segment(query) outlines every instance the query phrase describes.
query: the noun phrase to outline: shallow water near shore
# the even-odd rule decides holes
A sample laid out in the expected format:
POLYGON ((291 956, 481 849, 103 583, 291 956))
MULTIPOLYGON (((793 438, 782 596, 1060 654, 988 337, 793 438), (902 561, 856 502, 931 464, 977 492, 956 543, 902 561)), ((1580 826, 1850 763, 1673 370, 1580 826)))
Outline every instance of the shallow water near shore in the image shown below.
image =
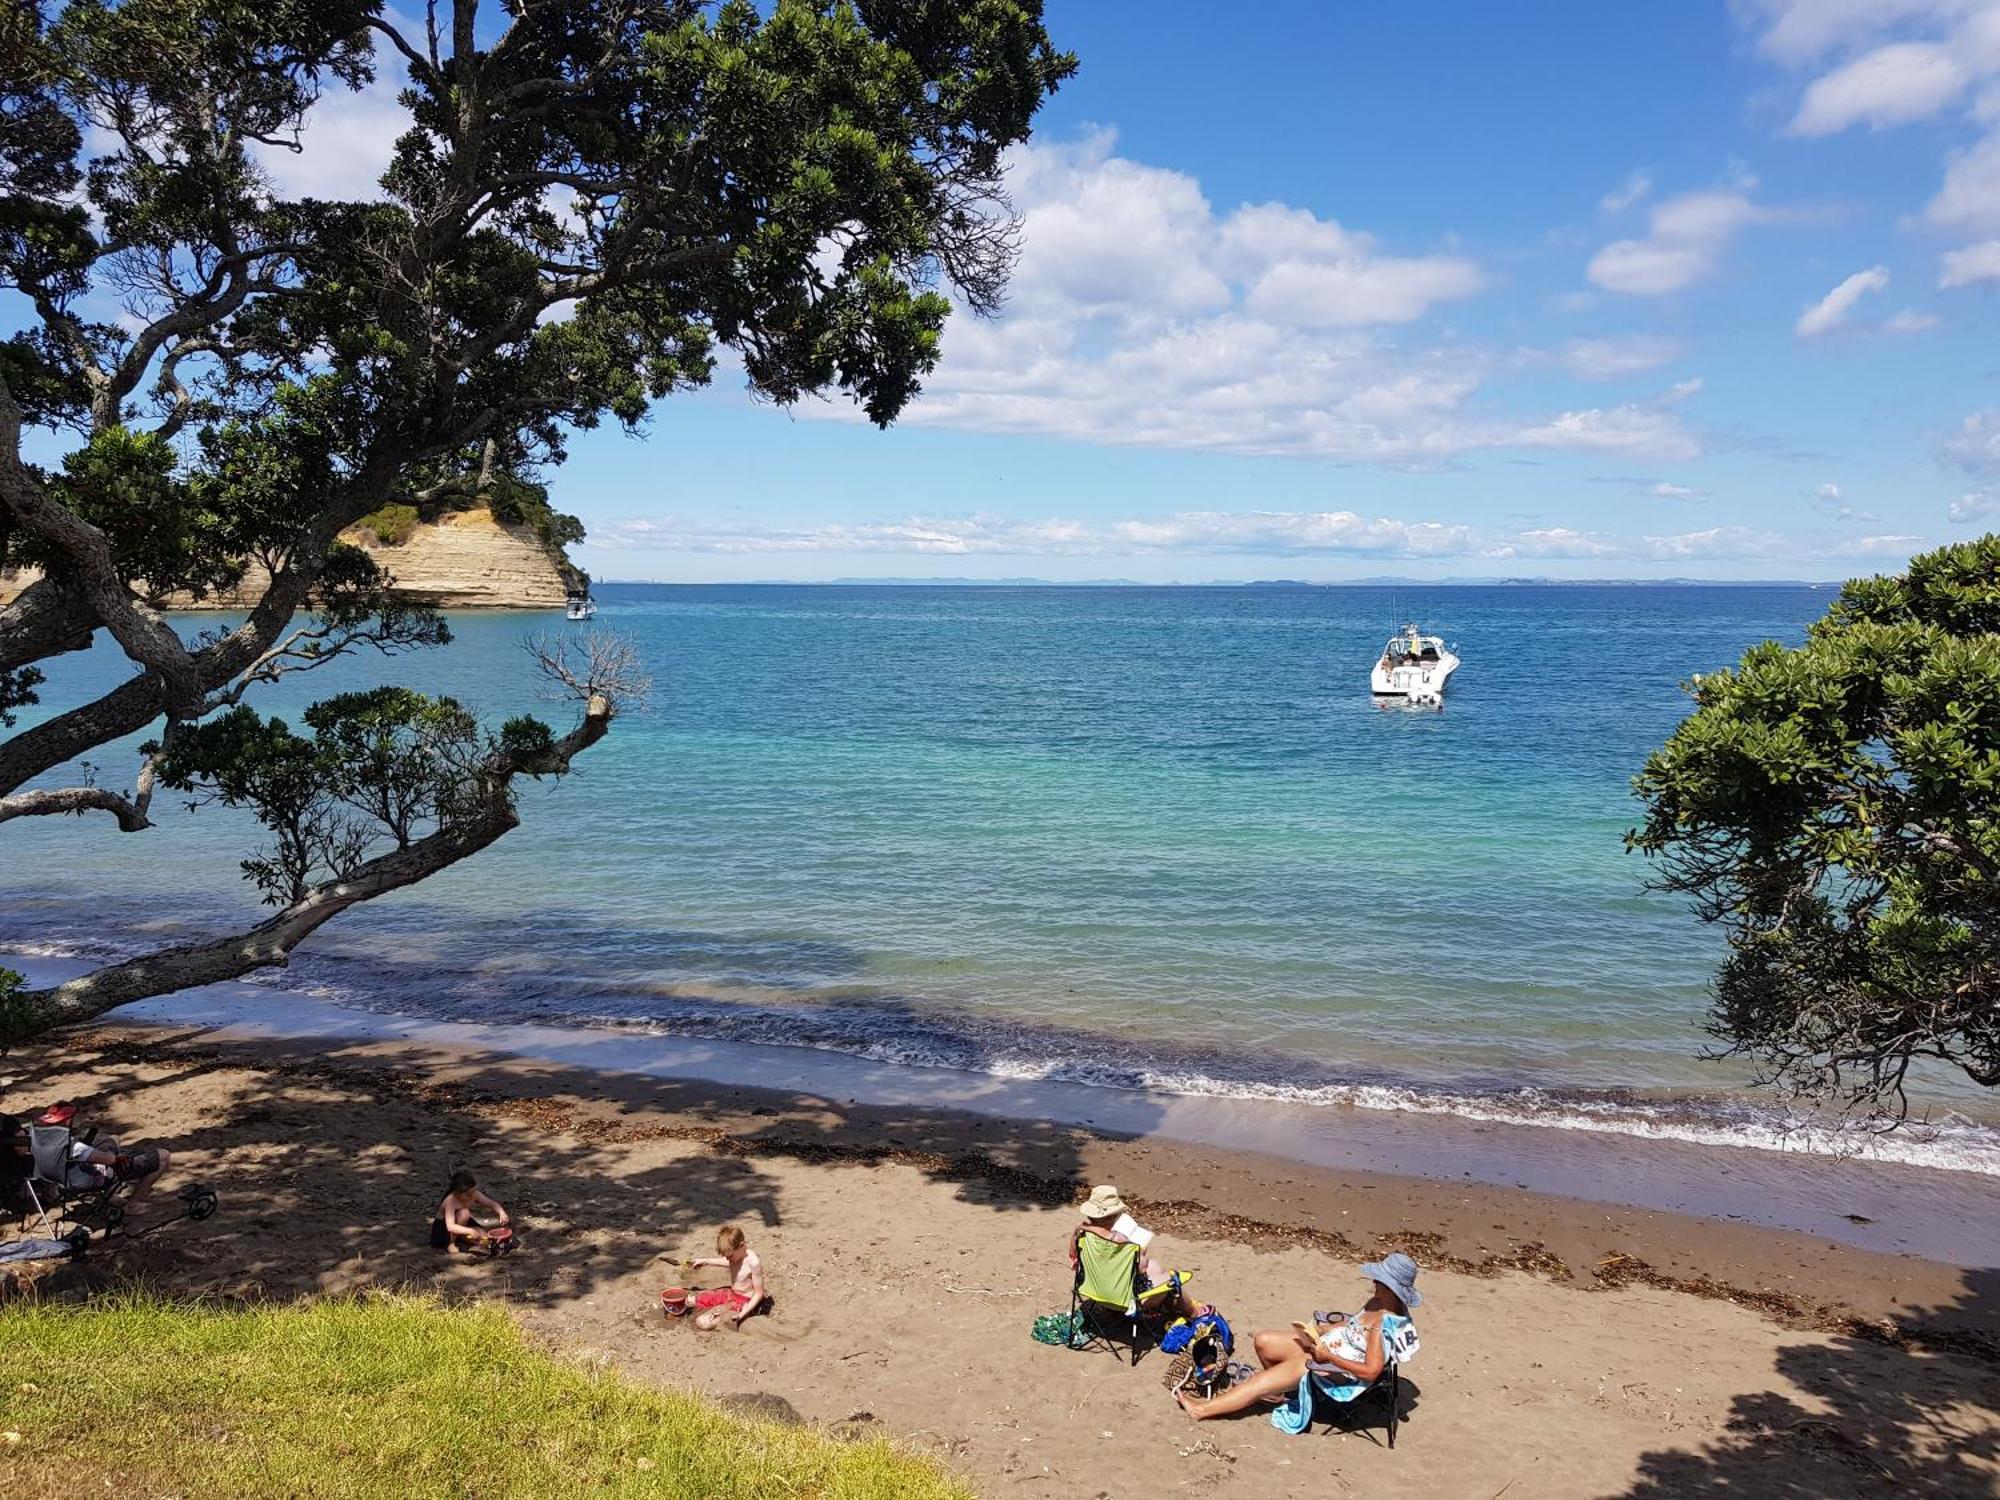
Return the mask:
MULTIPOLYGON (((1518 1189, 1607 1205, 1667 1211, 1812 1234, 1862 1248, 1975 1268, 1994 1264, 2000 1220, 2000 1177, 1939 1169, 1912 1171, 1902 1164, 1608 1132, 1577 1131, 1429 1113, 1210 1096, 1190 1097, 877 1063, 822 1051, 571 1026, 443 1021, 274 994, 268 986, 235 984, 206 987, 124 1008, 121 1020, 258 1041, 301 1043, 329 1052, 386 1043, 437 1053, 576 1066, 595 1074, 706 1081, 856 1105, 956 1110, 991 1118, 999 1138, 1016 1122, 1082 1127, 1099 1134, 1254 1152, 1339 1173, 1374 1173, 1518 1189)), ((0 953, 40 984, 78 972, 77 964, 0 953)))
MULTIPOLYGON (((659 681, 653 705, 619 724, 563 787, 523 795, 524 826, 477 859, 335 922, 270 983, 345 1005, 449 1020, 549 1024, 825 1052, 914 1071, 920 1089, 951 1073, 1130 1094, 1239 1101, 1246 1110, 1438 1114, 1518 1132, 1549 1126, 1640 1141, 1857 1151, 1883 1162, 2000 1174, 2000 1112, 1972 1089, 1934 1080, 1919 1101, 1938 1128, 1880 1138, 1814 1136, 1750 1091, 1741 1069, 1699 1061, 1701 1015, 1718 945, 1677 903, 1644 891, 1645 865, 1623 851, 1631 776, 1686 709, 1678 683, 1766 638, 1796 641, 1831 596, 1801 588, 1037 589, 610 586, 597 624, 633 635, 659 681), (1379 708, 1366 693, 1366 665, 1403 614, 1454 641, 1466 659, 1442 713, 1379 708)), ((68 821, 10 825, 0 845, 0 945, 41 955, 104 957, 256 920, 235 864, 256 839, 240 818, 167 806, 147 834, 82 837, 68 821)), ((323 694, 386 678, 452 693, 493 716, 538 708, 518 645, 528 632, 580 629, 545 616, 465 615, 446 651, 338 664, 261 700, 284 714, 323 694)), ((126 670, 103 646, 57 663, 49 709, 104 690, 126 670)))

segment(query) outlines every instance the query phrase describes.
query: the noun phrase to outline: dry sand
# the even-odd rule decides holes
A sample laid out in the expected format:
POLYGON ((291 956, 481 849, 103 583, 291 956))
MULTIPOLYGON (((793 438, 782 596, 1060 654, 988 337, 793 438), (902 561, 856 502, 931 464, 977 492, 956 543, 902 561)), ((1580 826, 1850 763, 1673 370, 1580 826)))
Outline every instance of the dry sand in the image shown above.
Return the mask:
POLYGON ((1498 1497, 2000 1495, 2000 1273, 1871 1254, 1799 1236, 1530 1194, 1300 1169, 1284 1162, 944 1112, 865 1110, 824 1098, 583 1073, 518 1059, 345 1045, 325 1048, 107 1030, 60 1049, 9 1058, 0 1106, 86 1098, 105 1127, 172 1146, 181 1179, 206 1178, 223 1191, 223 1212, 94 1258, 100 1272, 143 1275, 171 1290, 253 1298, 388 1285, 505 1299, 549 1346, 749 1407, 849 1430, 889 1431, 941 1456, 985 1494, 1498 1497), (1262 1415, 1190 1425, 1162 1390, 1163 1355, 1131 1368, 1108 1354, 1047 1348, 1028 1338, 1032 1318, 1068 1304, 1061 1248, 1079 1183, 1111 1178, 1245 1335, 1366 1294, 1356 1266, 1365 1254, 1406 1247, 1423 1263, 1422 1356, 1408 1368, 1397 1449, 1383 1447, 1380 1406, 1365 1408, 1357 1432, 1281 1436, 1262 1415), (682 1255, 708 1254, 720 1222, 740 1223, 764 1256, 777 1305, 739 1331, 704 1335, 660 1317, 657 1298, 682 1255), (451 1260, 427 1249, 424 1230, 446 1174, 469 1164, 524 1226, 519 1253, 498 1263, 451 1260))

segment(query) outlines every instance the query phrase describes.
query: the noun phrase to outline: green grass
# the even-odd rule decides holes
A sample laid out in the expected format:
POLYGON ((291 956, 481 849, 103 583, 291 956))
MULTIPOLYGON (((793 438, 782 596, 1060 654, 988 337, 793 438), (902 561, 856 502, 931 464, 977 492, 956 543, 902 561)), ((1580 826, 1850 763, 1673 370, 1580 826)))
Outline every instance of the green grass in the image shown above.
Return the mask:
POLYGON ((415 1296, 333 1299, 246 1310, 170 1303, 139 1295, 124 1295, 83 1307, 24 1306, 0 1312, 0 1496, 98 1494, 254 1497, 550 1497, 672 1497, 676 1500, 752 1500, 791 1496, 846 1500, 970 1500, 971 1492, 930 1463, 880 1441, 846 1444, 809 1429, 745 1420, 692 1396, 648 1388, 535 1351, 506 1312, 488 1305, 454 1309, 415 1296))

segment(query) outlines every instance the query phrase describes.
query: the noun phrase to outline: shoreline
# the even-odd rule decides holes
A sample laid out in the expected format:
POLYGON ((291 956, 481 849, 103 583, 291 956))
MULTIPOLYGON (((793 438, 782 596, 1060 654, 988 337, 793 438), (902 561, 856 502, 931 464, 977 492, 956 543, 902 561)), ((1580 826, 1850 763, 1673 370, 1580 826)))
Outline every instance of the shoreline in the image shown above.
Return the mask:
POLYGON ((1758 1493, 1778 1462, 1804 1495, 1861 1497, 1897 1479, 1937 1495, 1986 1494, 2000 1472, 2000 1275, 1860 1249, 1795 1232, 1596 1204, 1520 1189, 1396 1176, 1033 1118, 1003 1121, 946 1104, 864 1104, 775 1078, 763 1087, 625 1071, 402 1037, 263 1036, 197 1023, 103 1025, 9 1057, 8 1102, 73 1096, 119 1137, 171 1146, 175 1175, 221 1188, 221 1212, 143 1239, 109 1241, 83 1268, 111 1284, 134 1277, 170 1295, 253 1303, 393 1288, 502 1303, 557 1356, 845 1434, 890 1433, 941 1458, 985 1495, 1061 1493, 1108 1496, 1181 1491, 1276 1500, 1390 1485, 1402 1494, 1489 1496, 1499 1489, 1576 1500, 1656 1500, 1665 1493, 1758 1493), (1282 1437, 1259 1414, 1191 1429, 1160 1386, 1167 1360, 1066 1352, 1028 1339, 1029 1323, 1068 1301, 1059 1246, 1086 1183, 1114 1181, 1197 1287, 1247 1335, 1359 1295, 1358 1266, 1395 1247, 1423 1265, 1422 1356, 1404 1378, 1403 1435, 1387 1453, 1378 1412, 1344 1439, 1282 1437), (747 1227, 778 1302, 739 1331, 702 1335, 661 1318, 657 1299, 684 1256, 711 1253, 718 1223, 747 1227), (499 1263, 429 1251, 423 1230, 447 1174, 469 1164, 516 1215, 522 1248, 499 1263))
MULTIPOLYGON (((487 1057, 616 1077, 745 1090, 809 1090, 817 1096, 870 1110, 945 1109, 986 1121, 1037 1121, 1119 1140, 1145 1140, 1266 1158, 1298 1171, 1367 1172, 1445 1188, 1535 1194, 1618 1213, 1673 1214, 1714 1224, 1771 1230, 1878 1254, 1977 1268, 2000 1264, 2000 1178, 1942 1168, 1462 1118, 1426 1112, 1153 1094, 1051 1081, 1012 1080, 942 1068, 878 1063, 814 1049, 687 1038, 592 1027, 439 1021, 348 1007, 241 983, 138 1002, 106 1019, 119 1027, 186 1028, 286 1047, 404 1048, 415 1054, 487 1057)), ((0 960, 47 982, 83 966, 0 954, 0 960)))

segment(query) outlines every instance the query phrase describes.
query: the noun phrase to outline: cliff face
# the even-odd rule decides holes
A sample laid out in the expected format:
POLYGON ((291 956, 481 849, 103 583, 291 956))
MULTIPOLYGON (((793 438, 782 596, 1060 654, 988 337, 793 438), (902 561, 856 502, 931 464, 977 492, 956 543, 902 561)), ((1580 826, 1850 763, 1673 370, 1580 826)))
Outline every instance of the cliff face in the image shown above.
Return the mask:
MULTIPOLYGON (((547 608, 563 606, 568 591, 563 576, 531 530, 497 523, 485 509, 443 516, 438 523, 419 525, 401 547, 378 547, 363 533, 348 531, 343 539, 363 547, 393 576, 399 593, 445 608, 547 608)), ((240 587, 226 598, 212 598, 196 608, 246 608, 260 598, 268 578, 254 565, 240 587)), ((4 605, 32 580, 32 574, 0 574, 0 605, 4 605)), ((190 601, 178 601, 172 607, 190 607, 190 601)))

